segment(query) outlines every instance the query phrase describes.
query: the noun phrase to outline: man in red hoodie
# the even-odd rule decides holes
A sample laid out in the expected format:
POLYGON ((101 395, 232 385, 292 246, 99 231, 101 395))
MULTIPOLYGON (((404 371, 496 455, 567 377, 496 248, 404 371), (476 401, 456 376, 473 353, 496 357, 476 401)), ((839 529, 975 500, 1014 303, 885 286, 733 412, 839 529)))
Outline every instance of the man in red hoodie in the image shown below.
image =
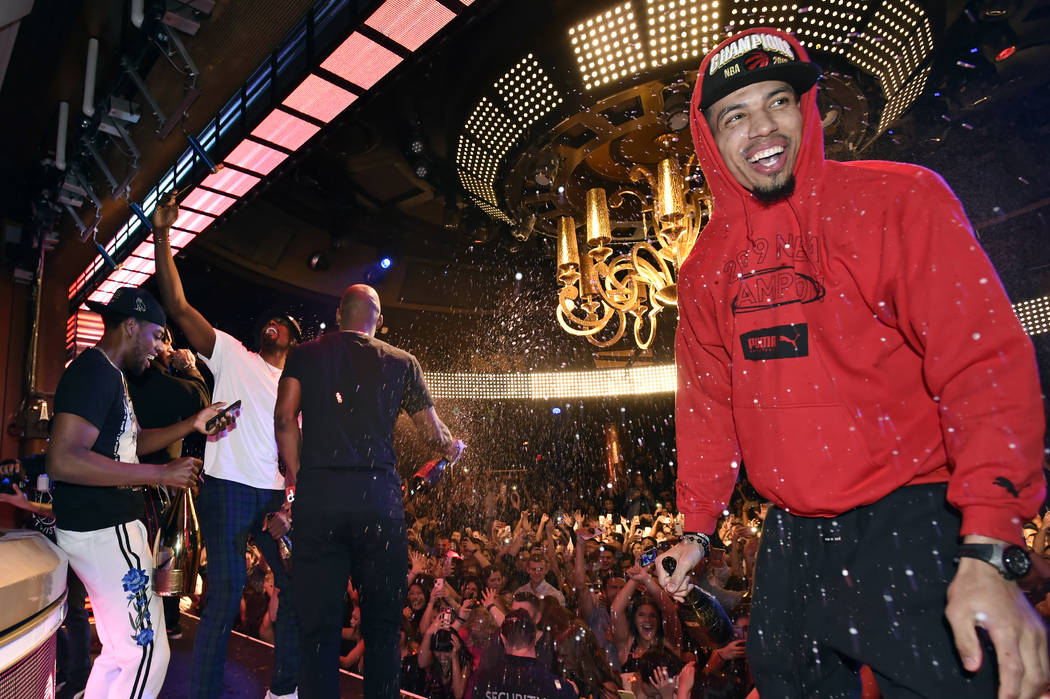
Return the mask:
POLYGON ((680 271, 677 358, 678 505, 685 518, 683 541, 665 555, 679 561, 673 576, 657 565, 662 585, 680 600, 688 589, 687 574, 702 558, 743 463, 754 488, 774 504, 765 522, 756 571, 756 589, 748 656, 761 697, 860 696, 859 665, 870 665, 885 696, 990 696, 1035 698, 1050 680, 1045 629, 1014 581, 1029 569, 1021 529, 1044 499, 1042 460, 1044 420, 1034 352, 956 197, 938 175, 915 165, 878 161, 825 161, 815 85, 820 73, 793 35, 758 27, 724 40, 702 62, 691 106, 691 127, 697 154, 713 196, 714 215, 680 271))

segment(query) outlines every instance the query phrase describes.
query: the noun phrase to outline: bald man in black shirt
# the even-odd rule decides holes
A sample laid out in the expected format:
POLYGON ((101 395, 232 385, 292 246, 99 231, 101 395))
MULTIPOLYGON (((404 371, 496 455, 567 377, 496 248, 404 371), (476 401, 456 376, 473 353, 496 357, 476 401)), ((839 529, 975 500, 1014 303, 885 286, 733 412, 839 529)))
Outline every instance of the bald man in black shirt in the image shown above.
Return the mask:
POLYGON ((379 297, 371 286, 353 285, 344 292, 337 317, 340 330, 298 347, 289 355, 279 385, 275 413, 275 428, 280 458, 286 469, 286 487, 295 488, 293 568, 297 579, 309 582, 295 587, 294 596, 303 646, 299 690, 300 699, 337 698, 341 610, 349 576, 361 596, 363 637, 365 645, 365 695, 371 698, 399 696, 398 632, 406 581, 407 545, 401 489, 393 446, 393 426, 402 409, 410 416, 421 436, 438 452, 454 458, 460 448, 437 415, 418 362, 412 355, 373 337, 382 322, 379 297))

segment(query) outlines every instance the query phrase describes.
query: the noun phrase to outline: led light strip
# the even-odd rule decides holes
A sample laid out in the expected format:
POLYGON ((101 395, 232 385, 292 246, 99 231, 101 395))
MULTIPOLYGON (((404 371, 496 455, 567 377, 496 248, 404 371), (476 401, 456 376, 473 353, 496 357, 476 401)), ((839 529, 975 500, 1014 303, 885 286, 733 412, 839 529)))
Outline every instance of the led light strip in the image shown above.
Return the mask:
MULTIPOLYGON (((361 96, 313 72, 305 77, 280 105, 264 116, 246 138, 234 146, 222 162, 226 167, 208 176, 182 200, 180 217, 172 227, 171 244, 173 252, 183 249, 291 155, 312 140, 326 123, 330 123, 361 96)), ((457 16, 438 0, 388 0, 363 22, 370 31, 378 32, 402 47, 405 56, 415 52, 457 16)), ((355 30, 320 63, 321 69, 337 76, 365 94, 404 58, 355 30)), ((133 241, 140 239, 143 222, 132 214, 104 248, 109 257, 122 261, 87 296, 88 301, 108 302, 117 287, 142 284, 154 271, 152 243, 140 243, 129 253, 133 241)), ((249 80, 242 97, 240 90, 197 139, 206 152, 215 147, 221 129, 224 133, 235 118, 271 86, 274 71, 269 60, 249 80)), ((140 208, 148 218, 162 197, 185 186, 186 181, 201 156, 191 147, 144 197, 140 208)), ((101 254, 96 256, 68 289, 69 300, 77 298, 107 264, 101 254)), ((73 317, 74 336, 67 341, 67 351, 75 354, 92 335, 79 335, 79 313, 73 317)), ((294 52, 294 46, 285 47, 285 53, 294 52)))
POLYGON ((674 365, 665 365, 627 369, 518 374, 481 374, 424 372, 428 387, 435 397, 447 399, 476 399, 489 400, 512 399, 537 400, 615 396, 641 395, 674 392, 676 387, 676 374, 674 365))

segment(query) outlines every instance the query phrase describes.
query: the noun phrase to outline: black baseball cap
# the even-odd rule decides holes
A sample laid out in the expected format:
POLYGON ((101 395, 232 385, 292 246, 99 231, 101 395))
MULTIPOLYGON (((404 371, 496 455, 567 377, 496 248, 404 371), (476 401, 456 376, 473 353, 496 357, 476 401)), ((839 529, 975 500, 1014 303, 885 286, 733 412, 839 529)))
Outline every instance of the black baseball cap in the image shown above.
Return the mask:
POLYGON ((107 304, 91 301, 85 302, 89 309, 105 316, 111 316, 130 317, 163 326, 166 324, 166 315, 160 303, 145 289, 133 287, 121 287, 116 290, 107 304))
POLYGON ((821 68, 817 64, 802 60, 788 34, 774 28, 757 28, 727 38, 710 53, 704 64, 704 74, 698 78, 702 81, 699 108, 704 110, 740 88, 762 81, 777 80, 790 84, 800 95, 812 88, 821 74, 821 68))

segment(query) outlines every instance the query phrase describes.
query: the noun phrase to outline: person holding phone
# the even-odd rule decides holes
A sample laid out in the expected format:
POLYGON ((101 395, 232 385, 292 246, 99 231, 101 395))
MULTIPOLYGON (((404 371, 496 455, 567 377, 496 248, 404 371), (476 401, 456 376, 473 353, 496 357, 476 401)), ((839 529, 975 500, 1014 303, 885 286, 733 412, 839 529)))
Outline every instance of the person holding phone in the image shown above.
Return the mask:
POLYGON ((413 355, 374 338, 383 321, 379 296, 372 287, 361 284, 346 288, 336 314, 339 331, 300 346, 289 356, 279 386, 273 417, 287 487, 297 489, 293 510, 297 537, 292 563, 298 579, 311 581, 294 593, 304 659, 299 692, 302 699, 338 697, 338 613, 348 578, 351 574, 362 604, 362 634, 365 644, 364 695, 377 698, 399 696, 400 659, 398 635, 406 584, 407 537, 401 487, 393 444, 393 429, 399 413, 407 413, 420 436, 435 453, 455 460, 466 446, 454 438, 435 410, 418 361, 413 355))
POLYGON ((211 324, 187 299, 169 245, 169 232, 179 213, 173 196, 157 206, 152 216, 158 284, 163 304, 215 379, 213 398, 229 404, 239 400, 243 402, 234 427, 210 437, 205 445, 203 482, 197 504, 201 530, 208 557, 208 596, 194 643, 189 690, 190 699, 212 699, 221 693, 229 634, 237 616, 246 579, 244 556, 250 534, 273 572, 279 593, 279 614, 275 625, 274 668, 267 699, 294 695, 299 675, 299 644, 292 595, 293 585, 282 564, 277 542, 290 528, 284 478, 279 469, 272 417, 279 381, 289 350, 303 339, 299 323, 290 315, 278 313, 264 317, 257 340, 259 352, 249 351, 241 342, 211 324), (268 517, 273 512, 284 512, 280 516, 268 517), (264 529, 272 536, 261 536, 264 529))
POLYGON ((45 468, 54 481, 53 506, 56 541, 87 590, 102 648, 87 680, 86 697, 158 695, 164 682, 169 655, 161 598, 152 592, 154 561, 145 526, 143 486, 160 484, 182 489, 196 484, 201 462, 185 456, 160 464, 139 463, 139 455, 152 453, 194 431, 205 432, 205 424, 223 404, 216 403, 174 424, 154 429, 141 429, 128 394, 125 373, 141 373, 160 349, 166 317, 159 303, 144 289, 121 287, 106 304, 88 301, 88 307, 102 315, 104 333, 96 345, 81 352, 62 373, 55 395, 53 430, 45 468))

